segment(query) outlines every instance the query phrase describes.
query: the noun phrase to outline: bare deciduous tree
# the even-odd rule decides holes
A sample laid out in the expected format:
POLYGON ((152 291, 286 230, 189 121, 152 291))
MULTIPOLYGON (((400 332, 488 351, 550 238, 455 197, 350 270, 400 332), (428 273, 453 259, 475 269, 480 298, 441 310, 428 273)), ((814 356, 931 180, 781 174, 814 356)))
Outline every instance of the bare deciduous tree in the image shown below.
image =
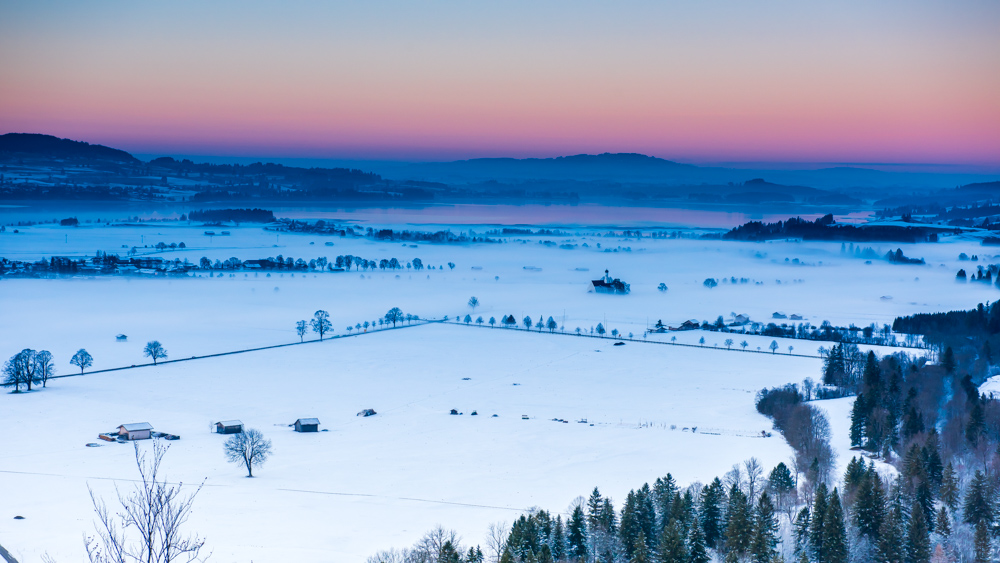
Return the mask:
POLYGON ((319 334, 320 340, 323 340, 324 334, 332 329, 332 324, 329 318, 329 313, 324 310, 317 310, 314 315, 314 317, 310 322, 312 330, 319 334))
POLYGON ((84 370, 92 365, 93 359, 91 355, 84 349, 79 349, 73 356, 70 361, 71 365, 75 365, 81 369, 81 375, 83 374, 84 370))
POLYGON ((25 349, 10 358, 3 366, 3 386, 15 386, 15 393, 20 392, 20 387, 22 384, 27 386, 27 390, 30 391, 32 383, 38 382, 36 359, 36 352, 31 349, 25 349))
POLYGON ((384 318, 387 323, 391 323, 394 328, 396 324, 404 319, 404 315, 400 308, 394 307, 387 312, 384 318))
POLYGON ((224 445, 226 456, 229 461, 246 468, 248 472, 248 477, 252 477, 252 467, 262 465, 272 453, 270 440, 266 439, 261 432, 255 429, 247 429, 228 438, 224 445))
POLYGON ((425 534, 414 546, 412 551, 416 554, 426 554, 430 561, 435 561, 445 543, 449 542, 460 552, 462 551, 457 533, 453 530, 447 530, 440 525, 425 534))
POLYGON ((506 522, 497 522, 489 524, 487 534, 487 538, 486 543, 491 553, 492 563, 499 563, 501 557, 506 547, 507 540, 509 536, 509 527, 506 522))
POLYGON ((53 363, 53 356, 48 350, 40 350, 35 356, 35 372, 43 387, 47 387, 47 381, 51 376, 55 374, 55 369, 53 363))
POLYGON ((370 556, 366 559, 366 563, 408 563, 411 559, 409 551, 405 549, 403 550, 390 549, 380 551, 374 555, 370 556))
POLYGON ((746 491, 748 499, 751 503, 755 503, 759 495, 763 488, 763 468, 759 462, 754 456, 749 459, 744 461, 744 467, 746 474, 746 491))
POLYGON ((167 358, 167 351, 163 347, 159 341, 155 340, 153 341, 149 341, 146 345, 143 352, 145 357, 150 357, 153 361, 154 365, 156 365, 158 359, 163 359, 167 358))
POLYGON ((196 535, 186 535, 181 531, 190 514, 194 499, 203 485, 199 485, 191 495, 183 494, 183 484, 169 484, 160 475, 160 466, 168 447, 158 439, 153 442, 151 458, 141 451, 138 444, 134 444, 136 463, 141 477, 130 492, 124 493, 116 488, 120 509, 112 513, 104 502, 90 488, 90 495, 99 521, 94 524, 98 535, 85 538, 86 549, 90 563, 128 563, 151 562, 162 563, 203 561, 199 554, 205 542, 196 535))
POLYGON ((308 330, 308 324, 305 320, 301 320, 296 322, 296 331, 300 338, 300 342, 304 341, 304 336, 308 330))

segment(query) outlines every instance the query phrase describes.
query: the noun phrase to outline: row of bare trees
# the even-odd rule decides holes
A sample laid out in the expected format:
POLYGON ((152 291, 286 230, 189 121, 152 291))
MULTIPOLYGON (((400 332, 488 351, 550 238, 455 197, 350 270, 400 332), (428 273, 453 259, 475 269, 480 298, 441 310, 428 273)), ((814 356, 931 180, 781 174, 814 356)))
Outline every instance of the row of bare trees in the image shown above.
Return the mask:
POLYGON ((32 391, 32 385, 40 385, 45 388, 48 380, 55 372, 52 354, 46 350, 37 351, 26 348, 11 357, 3 366, 3 380, 2 385, 8 387, 14 387, 14 392, 20 392, 23 385, 27 391, 32 391))
MULTIPOLYGON (((317 310, 310 321, 302 320, 296 322, 296 332, 302 343, 306 334, 311 330, 318 335, 319 340, 323 340, 324 336, 333 330, 329 312, 323 310, 317 310)), ((399 307, 393 307, 381 318, 376 321, 366 321, 347 327, 348 333, 352 330, 373 327, 377 324, 380 327, 391 324, 394 328, 399 323, 406 321, 420 320, 416 315, 404 314, 399 307)))

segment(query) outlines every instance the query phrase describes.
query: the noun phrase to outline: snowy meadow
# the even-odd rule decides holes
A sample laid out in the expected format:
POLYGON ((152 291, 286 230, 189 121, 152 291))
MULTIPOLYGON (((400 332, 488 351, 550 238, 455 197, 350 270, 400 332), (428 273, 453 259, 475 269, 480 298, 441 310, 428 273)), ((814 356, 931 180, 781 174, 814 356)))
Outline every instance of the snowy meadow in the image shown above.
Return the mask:
MULTIPOLYGON (((708 481, 753 456, 767 469, 792 458, 792 450, 753 405, 759 389, 821 378, 820 342, 694 331, 645 334, 659 320, 670 326, 742 315, 767 324, 775 313, 801 316, 805 323, 880 327, 907 313, 972 308, 998 294, 991 284, 956 285, 955 272, 971 264, 958 258, 964 252, 990 262, 976 239, 950 235, 933 244, 869 244, 881 253, 898 248, 926 265, 901 265, 844 254, 840 243, 788 241, 741 243, 702 239, 622 236, 621 230, 563 227, 558 234, 490 236, 500 243, 426 244, 268 231, 258 226, 226 226, 231 236, 204 236, 206 228, 178 221, 126 226, 28 226, 0 233, 0 256, 17 260, 127 252, 134 245, 140 255, 191 261, 286 257, 333 260, 338 254, 423 262, 425 269, 282 272, 195 272, 185 277, 81 276, 46 279, 0 278, 0 352, 6 358, 24 348, 51 350, 59 376, 80 372, 68 360, 81 347, 94 356, 90 371, 144 364, 143 348, 149 340, 161 341, 171 360, 298 342, 295 325, 320 309, 330 312, 334 338, 300 345, 51 380, 43 390, 0 396, 0 414, 7 444, 0 454, 0 539, 19 561, 83 561, 83 536, 93 532, 94 515, 87 487, 107 499, 137 476, 131 445, 103 442, 96 437, 125 423, 142 422, 182 438, 171 442, 163 470, 171 481, 202 484, 188 527, 205 537, 214 561, 360 561, 381 548, 408 546, 436 524, 457 530, 465 544, 484 545, 487 527, 538 506, 564 515, 573 501, 596 487, 619 502, 629 489, 671 472, 681 485, 708 481), (231 418, 259 430, 273 443, 273 457, 249 478, 227 461, 211 423, 231 418), (590 284, 606 270, 632 285, 628 296, 594 294, 590 284), (427 321, 385 330, 374 326, 393 306, 427 321), (287 425, 303 417, 318 417, 322 433, 297 434, 287 425), (554 319, 559 328, 522 330, 525 317, 554 319), (626 341, 581 337, 599 324, 626 341), (520 329, 489 328, 488 319, 517 318, 520 329), (185 242, 184 249, 156 251, 157 242, 185 242), (355 416, 370 407, 376 416, 355 416)), ((823 407, 831 418, 832 442, 842 468, 850 455, 847 422, 851 399, 834 399, 823 407)), ((497 226, 451 225, 451 230, 484 233, 497 226)))

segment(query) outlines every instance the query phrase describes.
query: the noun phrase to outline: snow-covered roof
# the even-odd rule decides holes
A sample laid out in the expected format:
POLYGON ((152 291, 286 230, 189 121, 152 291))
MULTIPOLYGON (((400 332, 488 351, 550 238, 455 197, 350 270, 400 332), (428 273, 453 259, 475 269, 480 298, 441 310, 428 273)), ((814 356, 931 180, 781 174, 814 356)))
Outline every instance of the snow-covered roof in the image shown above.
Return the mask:
POLYGON ((127 431, 132 431, 151 430, 153 429, 152 425, 146 422, 140 423, 133 423, 123 424, 118 428, 123 428, 127 431))
POLYGON ((220 425, 227 427, 234 426, 242 426, 242 422, 239 420, 230 420, 226 421, 220 421, 215 424, 220 425))
POLYGON ((319 425, 320 423, 317 418, 300 418, 295 422, 301 425, 319 425))

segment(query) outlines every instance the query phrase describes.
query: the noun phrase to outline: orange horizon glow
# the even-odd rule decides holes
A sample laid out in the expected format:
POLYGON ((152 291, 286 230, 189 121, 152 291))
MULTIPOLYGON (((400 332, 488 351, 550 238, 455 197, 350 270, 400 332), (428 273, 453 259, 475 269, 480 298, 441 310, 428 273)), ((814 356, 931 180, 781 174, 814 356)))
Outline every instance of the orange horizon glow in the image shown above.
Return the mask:
POLYGON ((1000 53, 1000 3, 976 2, 964 14, 930 2, 890 2, 879 8, 858 1, 835 8, 783 3, 753 7, 731 1, 725 11, 635 2, 631 11, 599 5, 558 4, 562 11, 517 3, 486 8, 452 4, 432 10, 394 2, 374 3, 365 8, 294 2, 285 10, 269 5, 176 3, 173 8, 110 2, 97 7, 51 1, 63 11, 45 11, 33 3, 0 8, 0 48, 5 53, 0 84, 0 132, 38 132, 113 146, 134 152, 299 157, 434 160, 496 156, 520 157, 603 152, 638 152, 675 160, 946 163, 1000 165, 1000 53))

